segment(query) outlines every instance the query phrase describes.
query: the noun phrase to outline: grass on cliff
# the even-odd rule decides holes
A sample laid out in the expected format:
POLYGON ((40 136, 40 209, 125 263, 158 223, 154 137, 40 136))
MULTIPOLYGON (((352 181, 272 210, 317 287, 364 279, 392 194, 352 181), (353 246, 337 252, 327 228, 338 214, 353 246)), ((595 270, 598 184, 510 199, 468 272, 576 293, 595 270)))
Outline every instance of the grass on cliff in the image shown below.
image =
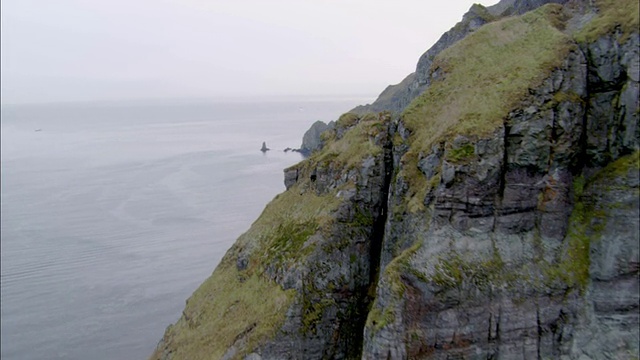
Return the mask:
POLYGON ((566 251, 556 264, 550 265, 545 269, 548 282, 559 281, 568 286, 584 290, 589 282, 590 256, 591 244, 601 238, 607 219, 611 217, 606 206, 593 203, 592 195, 583 198, 584 191, 588 188, 592 189, 597 188, 603 189, 605 192, 615 190, 614 184, 618 178, 627 176, 630 171, 640 171, 640 150, 620 158, 602 169, 586 182, 582 176, 574 180, 574 194, 576 202, 569 220, 569 227, 565 241, 566 251))
MULTIPOLYGON (((276 329, 280 328, 285 318, 285 314, 294 296, 293 290, 283 291, 279 285, 256 274, 245 276, 236 270, 235 264, 227 258, 202 285, 198 288, 187 302, 182 318, 168 329, 165 337, 168 347, 173 350, 173 359, 220 359, 237 340, 245 343, 238 350, 236 358, 262 341, 271 337, 276 329)), ((160 353, 155 353, 152 359, 160 358, 160 353)))
MULTIPOLYGON (((333 193, 318 195, 310 189, 302 190, 300 186, 304 186, 305 180, 299 180, 301 184, 297 184, 287 191, 276 196, 265 208, 257 220, 252 224, 251 228, 238 239, 237 244, 242 249, 246 248, 251 252, 255 250, 268 251, 270 247, 274 246, 278 247, 286 236, 287 228, 310 234, 312 233, 311 229, 317 230, 330 224, 332 220, 332 215, 342 200, 333 193)), ((298 243, 303 240, 297 239, 298 243)))
POLYGON ((335 129, 329 132, 325 132, 325 145, 321 151, 315 154, 310 160, 313 162, 332 162, 339 166, 344 166, 348 169, 358 166, 368 156, 376 156, 383 151, 382 147, 376 143, 376 137, 385 131, 387 118, 383 115, 368 114, 361 116, 352 113, 348 113, 341 116, 335 127, 351 128, 346 131, 340 139, 336 139, 335 129))
MULTIPOLYGON (((211 276, 196 291, 188 301, 181 319, 166 332, 165 337, 166 349, 173 351, 174 359, 219 359, 235 344, 238 352, 231 358, 241 358, 266 340, 275 336, 282 325, 287 311, 297 296, 294 290, 285 291, 267 276, 267 270, 287 268, 304 259, 314 248, 315 244, 309 240, 315 234, 328 228, 333 221, 334 213, 343 200, 336 195, 337 190, 321 195, 313 191, 314 183, 308 179, 299 179, 295 185, 272 200, 247 232, 240 236, 211 276), (246 267, 242 270, 237 269, 238 258, 243 258, 246 267)), ((378 116, 359 117, 349 113, 341 118, 339 125, 350 128, 341 139, 330 138, 322 151, 313 155, 310 159, 295 166, 308 176, 311 172, 309 168, 318 166, 321 161, 332 162, 335 166, 356 165, 369 155, 374 155, 383 150, 370 140, 384 130, 378 116)), ((319 308, 305 312, 306 326, 310 328, 314 317, 320 316, 319 308)), ((162 354, 156 353, 153 358, 157 358, 162 354)))
POLYGON ((502 125, 505 117, 528 95, 529 89, 539 86, 552 70, 559 66, 572 46, 572 41, 557 28, 562 26, 563 15, 561 5, 550 4, 522 16, 506 18, 486 25, 439 54, 434 61, 432 70, 444 73, 440 79, 434 81, 424 93, 413 101, 403 114, 403 120, 412 134, 409 139, 410 149, 403 159, 403 174, 408 181, 413 192, 409 197, 424 193, 428 182, 416 167, 421 153, 427 153, 434 143, 451 139, 458 134, 464 135, 487 136, 502 125))
MULTIPOLYGON (((275 335, 282 325, 287 311, 296 296, 295 290, 284 291, 280 285, 269 279, 263 272, 268 265, 283 265, 285 261, 297 260, 304 252, 303 245, 308 238, 323 226, 327 226, 331 221, 331 214, 342 201, 332 193, 320 197, 312 191, 302 192, 298 185, 289 190, 275 197, 247 232, 239 238, 210 277, 190 297, 180 320, 169 328, 164 338, 167 349, 174 351, 173 359, 220 359, 233 344, 239 345, 237 353, 232 359, 241 358, 261 343, 275 335), (239 254, 247 259, 246 269, 241 271, 236 268, 239 254)), ((162 349, 151 358, 160 359, 162 349)))
MULTIPOLYGON (((381 283, 377 286, 387 286, 390 290, 390 294, 389 304, 384 308, 380 305, 378 299, 376 298, 367 317, 366 326, 374 333, 379 331, 395 321, 396 306, 401 300, 406 290, 402 274, 413 269, 410 264, 410 260, 420 248, 423 243, 423 239, 418 239, 408 248, 404 250, 387 265, 382 276, 381 283)), ((423 275, 413 273, 420 278, 423 275)))
POLYGON ((596 5, 598 9, 598 13, 595 18, 588 23, 585 27, 576 34, 576 40, 580 42, 593 42, 605 34, 612 33, 618 26, 622 33, 622 42, 632 33, 638 33, 640 12, 640 2, 637 0, 596 0, 596 5))

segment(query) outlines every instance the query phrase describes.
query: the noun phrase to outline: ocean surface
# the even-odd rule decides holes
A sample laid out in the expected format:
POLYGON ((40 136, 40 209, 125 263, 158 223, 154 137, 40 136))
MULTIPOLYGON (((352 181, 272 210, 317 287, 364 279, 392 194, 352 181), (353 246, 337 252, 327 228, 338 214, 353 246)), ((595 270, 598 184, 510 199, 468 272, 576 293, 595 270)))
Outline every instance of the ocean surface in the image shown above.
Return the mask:
POLYGON ((179 318, 186 299, 211 273, 225 252, 240 234, 246 230, 273 197, 284 190, 282 169, 301 160, 300 154, 282 152, 285 147, 299 147, 304 131, 316 120, 330 121, 366 99, 339 99, 244 102, 207 102, 76 104, 3 106, 1 116, 1 280, 1 356, 2 360, 61 359, 147 359, 168 326, 179 318), (272 150, 264 154, 259 151, 264 140, 272 150))

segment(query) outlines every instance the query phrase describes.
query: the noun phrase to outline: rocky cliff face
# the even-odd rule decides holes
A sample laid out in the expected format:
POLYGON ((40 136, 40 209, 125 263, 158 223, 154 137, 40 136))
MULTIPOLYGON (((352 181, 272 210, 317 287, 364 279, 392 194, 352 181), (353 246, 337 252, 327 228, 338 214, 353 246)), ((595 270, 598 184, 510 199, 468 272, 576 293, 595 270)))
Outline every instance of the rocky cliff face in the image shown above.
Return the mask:
POLYGON ((323 142, 321 137, 322 133, 333 128, 335 126, 335 122, 332 121, 327 124, 321 121, 317 121, 304 133, 302 143, 299 150, 304 156, 308 156, 322 148, 323 142))
MULTIPOLYGON (((428 85, 398 117, 386 112, 375 115, 345 114, 323 137, 323 147, 302 163, 285 170, 286 191, 275 198, 248 231, 233 245, 211 277, 191 296, 179 321, 168 328, 152 358, 162 359, 376 359, 523 358, 611 359, 639 357, 640 130, 638 120, 640 49, 637 1, 600 0, 593 5, 582 1, 551 4, 486 24, 434 56, 426 73, 428 85)), ((503 2, 500 10, 520 8, 521 1, 503 2)))

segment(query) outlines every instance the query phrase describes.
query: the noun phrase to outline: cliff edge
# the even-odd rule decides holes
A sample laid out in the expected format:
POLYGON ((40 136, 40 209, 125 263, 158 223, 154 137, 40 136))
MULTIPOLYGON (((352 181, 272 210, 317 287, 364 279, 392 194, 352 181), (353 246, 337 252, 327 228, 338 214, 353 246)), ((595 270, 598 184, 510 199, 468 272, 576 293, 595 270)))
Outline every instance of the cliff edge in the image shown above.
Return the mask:
POLYGON ((597 359, 637 358, 639 354, 640 131, 639 122, 640 41, 637 0, 572 1, 557 3, 511 0, 478 12, 501 15, 483 24, 433 56, 425 73, 427 86, 400 111, 347 113, 321 135, 323 145, 306 160, 284 171, 286 191, 275 198, 245 234, 232 246, 214 272, 187 302, 180 320, 168 327, 151 359, 528 359, 532 358, 597 359))

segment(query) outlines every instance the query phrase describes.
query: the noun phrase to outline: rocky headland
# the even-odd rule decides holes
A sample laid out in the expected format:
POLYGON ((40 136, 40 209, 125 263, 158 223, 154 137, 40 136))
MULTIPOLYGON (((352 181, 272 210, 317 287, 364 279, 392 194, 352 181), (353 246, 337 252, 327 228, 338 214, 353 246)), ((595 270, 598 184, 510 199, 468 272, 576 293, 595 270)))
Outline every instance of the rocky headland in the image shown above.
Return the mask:
POLYGON ((314 124, 309 158, 285 170, 286 191, 275 197, 247 232, 232 246, 213 273, 188 300, 180 320, 167 328, 151 359, 637 359, 639 355, 640 130, 639 121, 640 42, 637 0, 504 0, 489 9, 475 4, 462 20, 421 57, 415 72, 397 85, 387 88, 373 104, 362 106, 342 116, 330 127, 314 124))

